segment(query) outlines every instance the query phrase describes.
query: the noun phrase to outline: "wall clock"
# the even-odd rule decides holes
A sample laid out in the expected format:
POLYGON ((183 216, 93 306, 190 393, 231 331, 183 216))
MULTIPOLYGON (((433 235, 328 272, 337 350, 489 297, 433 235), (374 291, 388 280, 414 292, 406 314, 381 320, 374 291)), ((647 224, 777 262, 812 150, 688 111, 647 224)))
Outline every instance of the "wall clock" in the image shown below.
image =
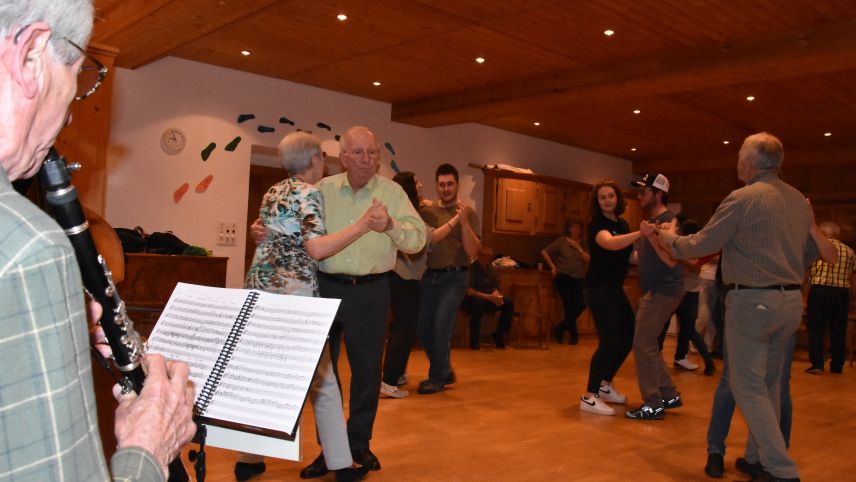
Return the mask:
POLYGON ((180 129, 176 127, 170 127, 164 131, 161 137, 161 147, 164 152, 171 155, 175 155, 181 152, 185 148, 187 139, 185 133, 180 129))

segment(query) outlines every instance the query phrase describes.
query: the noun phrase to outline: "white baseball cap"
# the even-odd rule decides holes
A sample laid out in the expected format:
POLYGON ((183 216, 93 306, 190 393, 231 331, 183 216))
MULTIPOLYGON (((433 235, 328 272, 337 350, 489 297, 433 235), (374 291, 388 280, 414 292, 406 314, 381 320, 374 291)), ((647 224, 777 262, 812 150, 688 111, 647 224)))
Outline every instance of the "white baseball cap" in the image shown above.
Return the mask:
POLYGON ((638 187, 646 187, 655 188, 668 194, 670 185, 668 179, 663 175, 658 173, 656 174, 646 174, 639 180, 631 182, 631 186, 638 187))

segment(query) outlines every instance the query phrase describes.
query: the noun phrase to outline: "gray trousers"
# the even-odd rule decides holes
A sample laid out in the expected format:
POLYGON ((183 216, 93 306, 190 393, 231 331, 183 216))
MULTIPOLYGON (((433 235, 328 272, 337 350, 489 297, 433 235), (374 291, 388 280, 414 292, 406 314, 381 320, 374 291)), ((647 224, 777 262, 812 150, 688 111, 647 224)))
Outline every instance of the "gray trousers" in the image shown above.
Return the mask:
POLYGON ((750 432, 747 442, 745 457, 749 462, 760 462, 771 475, 780 478, 799 478, 795 462, 790 458, 779 424, 781 379, 793 338, 801 322, 803 306, 801 291, 736 289, 730 291, 726 298, 725 342, 727 347, 729 364, 727 376, 734 397, 743 414, 750 432))
POLYGON ((635 360, 639 385, 644 404, 655 409, 661 407, 664 399, 674 398, 678 394, 662 356, 660 350, 658 338, 664 327, 681 302, 683 294, 675 295, 668 295, 650 291, 643 294, 639 300, 636 316, 636 323, 633 342, 633 352, 635 360))

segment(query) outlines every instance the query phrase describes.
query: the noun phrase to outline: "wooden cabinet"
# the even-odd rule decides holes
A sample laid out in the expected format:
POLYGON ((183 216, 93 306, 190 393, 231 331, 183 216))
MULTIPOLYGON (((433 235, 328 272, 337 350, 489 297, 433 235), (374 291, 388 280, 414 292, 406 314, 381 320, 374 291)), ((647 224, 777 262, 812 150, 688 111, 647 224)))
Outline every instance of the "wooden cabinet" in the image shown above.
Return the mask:
POLYGON ((542 183, 538 183, 536 190, 536 199, 537 211, 535 221, 535 234, 546 235, 559 235, 563 234, 565 222, 565 207, 564 203, 565 193, 560 187, 542 183))
POLYGON ((585 220, 588 212, 587 201, 591 186, 573 181, 530 174, 524 174, 492 169, 483 169, 484 179, 484 189, 482 243, 493 248, 495 253, 509 256, 533 268, 542 260, 539 253, 547 245, 563 234, 567 218, 573 217, 585 220))
POLYGON ((530 181, 515 179, 498 179, 496 186, 496 209, 493 216, 495 220, 494 226, 495 230, 522 233, 528 233, 532 231, 535 225, 534 220, 533 205, 535 201, 535 183, 530 181))
POLYGON ((145 337, 149 334, 178 282, 183 282, 216 287, 225 287, 228 257, 169 255, 141 254, 127 254, 127 261, 125 267, 125 279, 117 285, 117 289, 126 306, 130 316, 135 323, 138 332, 145 337))
POLYGON ((548 235, 557 235, 562 234, 564 223, 565 193, 561 187, 549 184, 520 179, 506 178, 498 178, 495 191, 496 207, 493 214, 494 221, 493 228, 496 231, 525 234, 548 235))

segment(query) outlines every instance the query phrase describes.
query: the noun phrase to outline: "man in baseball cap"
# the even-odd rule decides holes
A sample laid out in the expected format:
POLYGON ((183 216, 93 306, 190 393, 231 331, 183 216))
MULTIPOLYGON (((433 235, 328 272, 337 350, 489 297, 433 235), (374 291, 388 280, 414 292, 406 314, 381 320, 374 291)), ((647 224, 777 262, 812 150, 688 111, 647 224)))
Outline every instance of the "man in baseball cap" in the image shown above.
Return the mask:
POLYGON ((665 193, 668 193, 670 184, 667 178, 662 174, 657 173, 653 174, 647 173, 641 179, 631 182, 631 186, 636 187, 642 187, 655 188, 665 193))
MULTIPOLYGON (((643 236, 635 243, 638 256, 638 270, 641 295, 638 304, 633 345, 633 350, 643 404, 637 409, 628 411, 624 414, 629 418, 640 420, 663 419, 666 410, 680 407, 683 403, 660 353, 659 336, 683 297, 684 291, 681 266, 656 241, 656 229, 641 229, 643 236)), ((640 188, 638 193, 639 205, 649 215, 648 222, 654 225, 672 221, 674 215, 666 206, 669 188, 669 180, 663 174, 647 174, 639 180, 632 182, 632 186, 640 188)))

